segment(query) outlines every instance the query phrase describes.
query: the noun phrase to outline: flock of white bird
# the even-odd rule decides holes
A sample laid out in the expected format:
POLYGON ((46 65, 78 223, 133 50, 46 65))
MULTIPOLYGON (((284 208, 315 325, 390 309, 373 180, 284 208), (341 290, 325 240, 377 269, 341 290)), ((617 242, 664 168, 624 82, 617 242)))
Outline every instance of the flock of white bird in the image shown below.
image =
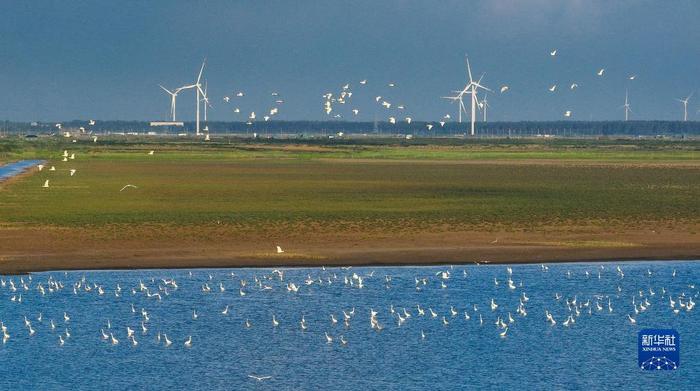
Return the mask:
MULTIPOLYGON (((78 169, 72 168, 62 168, 60 165, 58 170, 55 165, 51 165, 46 171, 51 175, 56 172, 61 171, 67 171, 70 177, 73 177, 76 173, 78 169)), ((76 159, 76 153, 70 153, 70 155, 68 150, 64 150, 60 160, 58 161, 61 163, 68 162, 72 161, 76 159)), ((118 191, 121 192, 131 188, 136 189, 139 187, 131 184, 127 184, 118 191)), ((42 188, 49 188, 51 179, 45 179, 42 185, 42 188)), ((43 172, 47 165, 43 164, 38 164, 36 167, 39 172, 43 172)), ((152 157, 155 153, 155 150, 151 150, 146 154, 152 157)), ((95 142, 97 141, 95 137, 95 142)))
MULTIPOLYGON (((360 112, 359 107, 352 104, 354 95, 369 85, 367 79, 362 79, 357 84, 357 90, 349 83, 345 83, 336 91, 329 91, 322 95, 323 103, 322 108, 324 113, 333 119, 340 119, 349 116, 357 116, 360 112), (350 110, 342 110, 342 106, 349 106, 350 110)), ((374 96, 372 99, 379 109, 383 109, 386 113, 385 120, 391 124, 396 124, 403 121, 409 125, 413 120, 404 103, 396 103, 389 96, 395 94, 397 83, 393 82, 382 83, 384 93, 374 96)), ((252 110, 247 118, 248 124, 252 124, 257 118, 261 118, 265 121, 272 119, 279 111, 279 106, 285 101, 279 98, 279 93, 273 91, 271 95, 275 98, 275 104, 261 117, 252 110)), ((237 114, 241 112, 239 101, 247 95, 242 91, 237 91, 231 95, 223 96, 223 102, 234 105, 233 112, 237 114)), ((483 113, 483 120, 486 121, 486 111, 489 107, 486 95, 491 90, 484 88, 484 95, 474 101, 475 109, 483 113)), ((429 122, 425 125, 428 131, 432 130, 435 126, 444 126, 447 121, 453 118, 448 112, 439 121, 429 122)), ((625 113, 625 120, 628 120, 631 111, 628 93, 626 91, 624 104, 620 107, 625 113)), ((580 80, 571 80, 566 85, 571 92, 580 88, 580 80)), ((602 78, 606 76, 606 68, 602 67, 590 73, 595 77, 602 78)), ((548 92, 553 94, 560 90, 558 82, 552 82, 547 88, 548 92)), ((687 105, 692 93, 688 97, 676 100, 684 104, 684 120, 687 120, 687 105)), ((503 83, 498 90, 502 95, 512 90, 511 86, 503 83)), ((573 108, 567 108, 563 113, 563 118, 571 118, 574 114, 573 108)), ((558 49, 554 49, 549 52, 549 56, 553 58, 560 56, 558 49)), ((637 74, 629 74, 626 78, 628 83, 637 79, 637 74)), ((365 94, 365 98, 370 98, 365 94)), ((463 110, 462 106, 458 110, 463 110)))
MULTIPOLYGON (((405 328, 415 319, 420 319, 420 340, 426 340, 431 327, 459 327, 460 322, 473 322, 481 328, 495 326, 500 338, 506 338, 510 329, 519 322, 534 317, 535 322, 568 328, 594 315, 618 313, 617 320, 624 319, 631 325, 653 306, 667 309, 670 316, 678 316, 694 309, 699 292, 693 283, 674 293, 659 284, 651 270, 646 270, 643 286, 622 288, 625 277, 624 268, 599 265, 585 271, 585 280, 594 281, 604 279, 617 285, 616 293, 600 293, 584 295, 580 292, 552 292, 553 297, 539 299, 550 304, 540 309, 530 309, 531 295, 526 292, 527 286, 523 281, 516 281, 512 267, 504 267, 492 281, 474 281, 468 268, 451 266, 430 274, 419 268, 411 283, 403 279, 401 286, 419 292, 434 290, 449 293, 449 285, 463 285, 458 280, 464 280, 474 289, 485 291, 492 283, 494 289, 510 296, 511 306, 492 297, 485 303, 463 303, 468 295, 460 294, 431 305, 417 302, 410 306, 381 308, 372 306, 363 309, 343 308, 324 314, 305 312, 296 315, 271 313, 267 324, 256 324, 244 314, 240 314, 245 329, 260 327, 297 329, 301 333, 323 331, 323 343, 345 346, 350 343, 347 332, 352 327, 368 327, 378 333, 388 327, 405 328), (366 315, 367 323, 361 320, 366 315)), ((233 294, 237 299, 248 300, 249 294, 266 294, 295 295, 305 300, 319 290, 338 285, 342 288, 362 291, 374 284, 373 291, 397 289, 392 274, 378 275, 377 269, 323 268, 308 271, 307 275, 290 278, 283 269, 251 271, 251 281, 232 272, 216 279, 210 273, 204 281, 194 279, 191 271, 187 277, 190 281, 185 284, 173 278, 152 278, 124 287, 119 283, 109 287, 83 277, 73 281, 63 281, 52 274, 41 274, 43 280, 36 280, 33 275, 0 277, 0 298, 8 298, 11 303, 36 309, 39 303, 47 305, 53 296, 60 298, 44 312, 63 313, 59 318, 46 318, 41 312, 23 314, 23 329, 9 329, 5 319, 0 319, 3 346, 11 342, 16 334, 25 333, 29 338, 41 333, 52 333, 61 347, 71 341, 71 319, 82 315, 65 308, 53 308, 60 305, 70 305, 64 294, 91 295, 102 298, 111 297, 132 315, 127 319, 120 319, 121 324, 129 324, 123 329, 116 329, 109 318, 88 333, 108 345, 118 345, 124 341, 135 348, 139 346, 139 340, 150 335, 156 344, 168 349, 176 341, 186 348, 194 347, 197 335, 178 335, 178 330, 165 330, 151 320, 151 309, 158 311, 159 303, 172 297, 177 297, 182 285, 197 290, 188 294, 205 296, 233 294), (135 301, 151 304, 136 306, 135 301), (34 306, 26 306, 28 302, 35 302, 34 306)), ((208 319, 231 316, 237 310, 234 299, 229 296, 230 303, 212 313, 205 313, 199 308, 192 308, 188 321, 196 324, 203 314, 208 319)), ((567 271, 557 278, 573 279, 572 271, 567 271)), ((542 264, 541 273, 550 273, 549 266, 542 264)), ((677 273, 674 269, 670 277, 672 282, 677 273)))
MULTIPOLYGON (((60 162, 62 163, 69 162, 75 160, 76 156, 74 152, 69 154, 68 150, 64 150, 60 162)), ((61 171, 67 171, 70 177, 74 176, 77 171, 75 168, 61 168, 61 171)), ((47 170, 50 174, 58 171, 55 165, 51 165, 47 170)), ((50 179, 45 179, 42 186, 44 188, 50 188, 50 179)), ((36 169, 40 172, 44 171, 45 165, 43 164, 38 164, 36 169)))

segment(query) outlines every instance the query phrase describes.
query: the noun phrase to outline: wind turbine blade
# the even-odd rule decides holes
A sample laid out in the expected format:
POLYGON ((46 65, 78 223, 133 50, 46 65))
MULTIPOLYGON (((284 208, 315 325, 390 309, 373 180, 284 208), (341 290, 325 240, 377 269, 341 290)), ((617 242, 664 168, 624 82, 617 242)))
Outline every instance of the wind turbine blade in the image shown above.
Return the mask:
POLYGON ((171 94, 172 96, 173 92, 172 92, 163 86, 159 84, 160 89, 161 88, 169 94, 171 94))
POLYGON ((472 74, 471 72, 470 63, 467 55, 466 59, 468 71, 468 74, 470 83, 473 82, 472 74))
POLYGON ((479 88, 483 89, 490 92, 494 92, 492 90, 477 83, 474 83, 475 86, 479 88))
POLYGON ((197 79, 197 84, 200 84, 200 80, 205 66, 206 61, 206 57, 203 61, 202 65, 199 72, 197 79))

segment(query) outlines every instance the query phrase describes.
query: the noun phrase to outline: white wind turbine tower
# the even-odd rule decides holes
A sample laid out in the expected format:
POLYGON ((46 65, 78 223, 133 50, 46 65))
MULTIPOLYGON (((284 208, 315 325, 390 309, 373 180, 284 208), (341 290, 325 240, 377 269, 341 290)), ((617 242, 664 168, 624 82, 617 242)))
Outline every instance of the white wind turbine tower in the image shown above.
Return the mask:
POLYGON ((200 69, 197 79, 196 83, 197 95, 196 121, 196 135, 200 135, 200 94, 207 96, 204 92, 201 87, 201 78, 205 65, 205 60, 204 60, 200 69))
MULTIPOLYGON (((201 79, 205 65, 207 59, 205 59, 202 64, 197 78, 195 84, 183 86, 175 91, 179 93, 180 91, 193 88, 196 89, 196 135, 200 135, 200 104, 202 100, 201 96, 204 96, 207 100, 205 91, 202 90, 201 85, 201 79)), ((206 120, 206 106, 205 108, 205 122, 206 120)))
POLYGON ((679 102, 683 103, 684 109, 684 117, 683 121, 687 121, 687 105, 689 101, 690 98, 692 97, 693 93, 692 93, 684 99, 675 99, 679 102))
POLYGON ((204 121, 206 124, 207 120, 207 106, 212 107, 209 101, 207 93, 207 82, 205 79, 205 86, 203 91, 202 92, 202 102, 204 103, 203 108, 204 106, 204 121))
POLYGON ((455 96, 449 96, 441 97, 441 98, 459 102, 458 113, 458 123, 462 123, 462 112, 467 113, 466 111, 466 107, 464 106, 463 99, 464 92, 462 91, 455 96))
MULTIPOLYGON (((180 88, 180 90, 185 90, 191 88, 197 89, 196 101, 197 105, 196 123, 197 137, 200 134, 199 129, 199 104, 202 99, 199 95, 204 95, 206 98, 207 94, 202 90, 202 82, 201 84, 202 76, 202 72, 204 72, 204 66, 208 60, 204 59, 202 62, 202 66, 199 70, 199 75, 197 75, 197 81, 193 84, 186 86, 180 88)), ((206 106, 205 108, 205 114, 206 112, 206 106)))
POLYGON ((631 111, 630 105, 628 99, 628 91, 626 91, 625 100, 625 102, 623 106, 625 113, 625 121, 628 121, 629 115, 629 114, 631 111))
POLYGON ((483 113, 483 122, 487 122, 487 109, 491 106, 488 104, 487 95, 488 94, 485 94, 483 99, 482 99, 481 103, 478 104, 483 113))
POLYGON ((171 96, 171 117, 173 122, 176 121, 176 99, 178 94, 181 89, 177 88, 174 92, 169 90, 163 86, 159 85, 161 89, 162 89, 171 96))
POLYGON ((483 74, 478 81, 474 81, 472 76, 470 64, 468 56, 466 60, 469 79, 469 83, 465 87, 460 93, 460 95, 466 93, 471 94, 471 130, 470 134, 473 136, 475 132, 476 112, 478 104, 477 94, 479 89, 491 92, 491 90, 485 87, 480 84, 483 74))

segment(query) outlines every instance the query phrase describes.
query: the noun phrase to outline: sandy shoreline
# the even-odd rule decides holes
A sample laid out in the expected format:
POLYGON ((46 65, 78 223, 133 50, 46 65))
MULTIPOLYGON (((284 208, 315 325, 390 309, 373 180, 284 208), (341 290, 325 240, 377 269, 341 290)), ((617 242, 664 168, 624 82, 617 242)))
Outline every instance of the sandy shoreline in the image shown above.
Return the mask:
POLYGON ((115 237, 111 239, 89 237, 86 233, 67 229, 45 229, 17 227, 0 229, 4 237, 0 247, 0 273, 9 274, 56 270, 95 270, 118 269, 263 267, 405 265, 500 263, 523 263, 642 260, 700 260, 700 239, 694 227, 662 231, 638 230, 619 231, 614 233, 583 230, 576 232, 490 232, 468 231, 375 236, 355 233, 323 234, 282 238, 278 232, 264 235, 240 236, 226 240, 215 237, 186 240, 171 240, 166 237, 128 238, 115 237), (281 245, 285 251, 282 255, 275 252, 275 245, 281 245))

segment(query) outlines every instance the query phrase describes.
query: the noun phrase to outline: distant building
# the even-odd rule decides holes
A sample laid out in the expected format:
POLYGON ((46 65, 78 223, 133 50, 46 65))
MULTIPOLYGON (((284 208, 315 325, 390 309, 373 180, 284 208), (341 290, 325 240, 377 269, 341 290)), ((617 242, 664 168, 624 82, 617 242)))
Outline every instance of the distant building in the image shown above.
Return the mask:
POLYGON ((172 126, 177 127, 182 127, 184 126, 184 122, 166 121, 154 121, 150 122, 150 124, 151 128, 152 127, 172 126))

